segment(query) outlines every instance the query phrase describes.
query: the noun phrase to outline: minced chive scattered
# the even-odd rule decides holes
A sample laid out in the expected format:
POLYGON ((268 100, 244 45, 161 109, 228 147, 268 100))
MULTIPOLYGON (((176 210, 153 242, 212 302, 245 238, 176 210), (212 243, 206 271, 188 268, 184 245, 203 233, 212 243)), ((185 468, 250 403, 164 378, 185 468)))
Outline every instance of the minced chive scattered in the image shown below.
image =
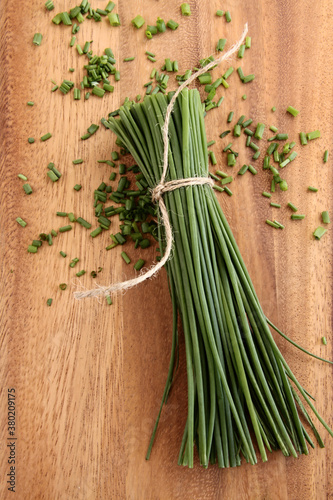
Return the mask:
POLYGON ((320 138, 320 132, 319 130, 315 130, 315 131, 308 133, 306 135, 308 141, 315 139, 320 138))
POLYGON ((228 153, 227 158, 227 162, 228 166, 234 166, 236 163, 236 158, 234 154, 232 153, 228 153))
POLYGON ((77 184, 76 184, 73 189, 77 191, 81 190, 82 186, 83 185, 77 184))
POLYGON ((262 196, 266 197, 267 198, 271 198, 272 194, 271 196, 271 193, 265 192, 266 191, 262 192, 262 196))
POLYGON ((225 16, 224 15, 224 11, 222 10, 217 10, 216 12, 216 16, 221 17, 225 16))
POLYGON ((289 201, 287 205, 293 212, 297 212, 297 210, 298 210, 296 206, 290 202, 289 201))
POLYGON ((265 125, 262 123, 258 123, 256 129, 255 134, 254 132, 254 137, 257 139, 261 139, 263 138, 264 128, 265 130, 265 125))
POLYGON ((32 101, 28 101, 27 104, 29 106, 34 106, 34 102, 32 101))
POLYGON ((314 232, 313 235, 315 238, 315 239, 320 240, 323 235, 327 232, 327 229, 325 229, 319 226, 314 232))
POLYGON ((25 227, 26 227, 27 223, 27 222, 24 221, 21 217, 17 217, 16 220, 20 226, 25 227))
POLYGON ((294 108, 295 107, 289 106, 288 107, 286 111, 291 114, 295 117, 299 114, 299 111, 294 108))
POLYGON ((86 271, 84 270, 82 270, 76 273, 77 278, 78 277, 80 277, 86 273, 86 271))
POLYGON ((284 133, 278 133, 277 135, 276 133, 275 139, 279 141, 283 141, 288 139, 288 134, 284 133))
POLYGON ((224 192, 228 194, 228 196, 232 196, 233 194, 231 190, 226 186, 224 186, 224 192))
POLYGON ((93 239, 94 238, 99 235, 102 231, 102 227, 100 226, 99 226, 94 230, 90 233, 90 235, 93 239))
POLYGON ((72 229, 72 225, 67 225, 65 226, 64 226, 60 228, 59 227, 59 232, 61 233, 69 231, 72 229))
POLYGON ((321 214, 322 218, 322 222, 326 224, 329 224, 330 222, 329 214, 328 211, 323 211, 321 214))
POLYGON ((281 205, 280 204, 271 202, 270 205, 271 206, 277 208, 281 208, 281 205))
POLYGON ((63 291, 67 289, 67 284, 65 283, 61 283, 59 286, 59 288, 63 291))
POLYGON ((37 46, 40 46, 41 45, 42 39, 43 37, 41 33, 35 33, 35 34, 33 38, 33 44, 37 46))
POLYGON ((269 128, 272 132, 276 133, 278 130, 278 128, 273 125, 272 124, 269 128))
POLYGON ((246 36, 245 43, 245 48, 247 49, 251 48, 251 38, 250 36, 246 36))
POLYGON ((28 138, 28 143, 32 144, 33 143, 35 142, 35 139, 31 137, 28 138))
POLYGON ((242 99, 245 100, 247 99, 247 95, 245 93, 243 96, 242 94, 242 99))
POLYGON ((325 345, 327 345, 327 340, 325 336, 323 336, 321 340, 322 340, 322 344, 325 345))
POLYGON ((216 51, 219 52, 223 51, 226 43, 228 41, 225 39, 219 39, 217 44, 216 51))
POLYGON ((278 224, 274 222, 267 219, 265 222, 272 227, 280 229, 278 228, 280 228, 278 224))
POLYGON ((271 109, 272 112, 275 112, 276 111, 276 107, 274 105, 271 109))
POLYGON ((238 52, 237 57, 239 58, 243 58, 244 56, 245 50, 245 46, 246 45, 242 44, 239 49, 238 52))
POLYGON ((24 181, 27 181, 28 179, 25 175, 21 174, 18 174, 18 178, 19 178, 24 181))
POLYGON ((141 15, 137 15, 131 22, 135 28, 139 29, 145 24, 145 20, 144 19, 141 15))
POLYGON ((328 160, 329 152, 327 149, 324 153, 323 161, 326 163, 328 160))
POLYGON ((130 62, 136 59, 135 58, 134 56, 130 56, 132 57, 127 57, 123 59, 123 62, 130 62))
POLYGON ((47 299, 46 304, 47 302, 47 306, 51 306, 52 304, 53 299, 52 298, 48 298, 50 299, 47 299))
POLYGON ((121 252, 121 256, 125 262, 127 264, 128 264, 132 261, 131 260, 126 253, 127 252, 122 251, 124 252, 121 252))
POLYGON ((166 25, 168 28, 172 30, 176 30, 178 28, 179 24, 176 22, 172 20, 169 20, 166 25))
POLYGON ((80 217, 79 217, 75 220, 84 227, 88 229, 90 229, 91 228, 91 224, 82 218, 80 217))
POLYGON ((308 141, 307 140, 307 134, 302 132, 300 132, 299 137, 300 135, 300 139, 301 145, 306 145, 308 141))
POLYGON ((191 14, 190 5, 187 3, 182 3, 181 6, 181 14, 184 16, 190 16, 191 14))
POLYGON ((45 8, 49 11, 50 11, 54 9, 54 5, 53 0, 47 0, 45 4, 45 8))
POLYGON ((257 173, 257 170, 250 164, 248 166, 249 171, 254 175, 258 174, 257 173))
POLYGON ((229 124, 232 120, 234 115, 234 113, 235 112, 231 111, 228 116, 227 121, 229 124))
POLYGON ((23 185, 23 189, 27 195, 30 195, 33 191, 31 187, 28 183, 27 183, 23 185))
POLYGON ((255 79, 255 75, 254 74, 250 74, 246 76, 244 76, 244 77, 242 81, 244 82, 242 83, 248 83, 254 80, 255 79))
POLYGON ((244 175, 245 172, 249 169, 249 165, 244 164, 238 172, 238 175, 244 175))
POLYGON ((59 252, 62 257, 65 258, 67 255, 65 252, 61 251, 59 252))
POLYGON ((108 295, 107 294, 106 299, 108 305, 112 305, 112 300, 110 295, 108 295))
POLYGON ((80 158, 80 159, 73 160, 72 162, 74 165, 83 163, 83 159, 80 158))
POLYGON ((229 22, 227 23, 231 22, 231 16, 229 11, 226 11, 225 14, 226 22, 229 22))
POLYGON ((45 142, 47 140, 52 137, 52 134, 50 133, 48 133, 46 134, 41 137, 41 141, 45 142))
POLYGON ((305 215, 303 214, 292 214, 291 217, 292 220, 303 220, 305 217, 305 215))
POLYGON ((116 27, 117 27, 121 25, 119 17, 119 15, 115 13, 110 12, 109 14, 108 12, 108 18, 111 26, 116 27))
POLYGON ((308 191, 313 192, 318 192, 318 188, 312 187, 314 186, 309 186, 308 189, 308 191))

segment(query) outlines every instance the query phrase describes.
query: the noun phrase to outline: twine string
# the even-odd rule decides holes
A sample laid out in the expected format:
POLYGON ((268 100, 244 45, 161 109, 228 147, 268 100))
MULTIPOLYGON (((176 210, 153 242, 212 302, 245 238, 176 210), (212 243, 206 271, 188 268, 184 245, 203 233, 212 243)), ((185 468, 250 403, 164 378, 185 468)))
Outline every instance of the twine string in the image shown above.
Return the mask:
POLYGON ((165 183, 168 167, 168 155, 169 143, 168 132, 171 115, 176 99, 182 90, 202 74, 206 72, 213 67, 230 58, 234 53, 238 51, 244 40, 248 31, 248 26, 246 22, 242 35, 239 40, 223 55, 219 58, 212 61, 189 77, 186 81, 182 83, 172 97, 167 107, 164 124, 162 128, 164 150, 163 155, 163 170, 159 184, 152 190, 152 198, 159 206, 161 224, 164 225, 166 245, 164 254, 159 262, 136 278, 116 283, 103 287, 99 286, 94 289, 85 291, 76 291, 73 296, 77 299, 107 295, 113 292, 124 291, 137 285, 156 275, 169 259, 172 249, 173 239, 172 230, 168 213, 163 197, 163 194, 179 188, 197 185, 208 185, 213 186, 214 182, 209 177, 194 177, 169 181, 165 183))

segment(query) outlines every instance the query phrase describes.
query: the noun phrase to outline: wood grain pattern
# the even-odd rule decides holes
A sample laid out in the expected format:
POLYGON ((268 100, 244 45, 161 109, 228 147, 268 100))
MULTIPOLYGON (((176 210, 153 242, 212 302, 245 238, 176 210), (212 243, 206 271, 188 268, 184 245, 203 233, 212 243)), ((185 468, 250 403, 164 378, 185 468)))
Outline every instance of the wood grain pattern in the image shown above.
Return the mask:
MULTIPOLYGON (((183 339, 180 346, 180 365, 170 399, 163 412, 157 438, 150 462, 145 461, 146 449, 163 390, 171 341, 171 308, 164 271, 152 281, 115 299, 111 308, 94 300, 77 302, 72 299, 74 271, 68 267, 69 258, 80 257, 79 267, 89 270, 104 267, 97 280, 102 284, 133 275, 130 267, 123 263, 117 248, 110 252, 103 250, 110 240, 107 233, 92 241, 86 230, 76 224, 73 231, 55 237, 53 247, 43 247, 37 255, 27 254, 26 247, 40 232, 61 226, 56 210, 71 211, 93 222, 92 191, 109 176, 109 167, 98 165, 97 159, 108 158, 114 146, 114 136, 102 129, 86 142, 79 140, 89 125, 119 106, 125 98, 141 93, 154 65, 145 59, 144 50, 154 50, 160 67, 165 57, 179 60, 180 72, 198 63, 198 59, 213 52, 217 39, 225 36, 229 43, 237 38, 247 20, 253 44, 241 64, 245 74, 255 72, 256 81, 244 87, 235 73, 230 80, 222 107, 208 114, 206 121, 208 139, 218 140, 214 148, 220 166, 226 165, 218 135, 226 128, 226 115, 230 110, 276 126, 296 139, 299 131, 321 130, 322 138, 301 149, 297 142, 298 159, 284 171, 290 190, 275 196, 284 206, 290 200, 307 216, 300 224, 291 222, 287 208, 272 209, 260 193, 268 188, 268 174, 260 168, 257 176, 238 177, 233 184, 233 198, 220 198, 266 314, 294 339, 317 354, 333 359, 332 316, 332 230, 318 243, 311 234, 320 223, 321 210, 333 212, 332 183, 332 160, 323 165, 322 156, 326 147, 333 152, 332 40, 331 33, 333 5, 329 0, 314 3, 309 0, 265 0, 191 1, 192 17, 181 19, 177 0, 118 1, 117 8, 123 27, 111 28, 105 19, 101 24, 85 20, 76 38, 79 44, 92 39, 94 52, 100 54, 108 45, 113 48, 122 76, 113 94, 102 99, 74 101, 72 94, 50 93, 52 77, 58 82, 72 76, 77 84, 83 77, 83 65, 74 48, 69 50, 70 28, 50 24, 54 13, 75 6, 71 2, 57 1, 55 11, 46 13, 43 2, 34 0, 20 3, 2 0, 0 7, 1 92, 0 97, 1 127, 0 189, 1 321, 0 410, 1 432, 1 499, 11 498, 5 483, 8 466, 6 408, 8 387, 16 388, 17 422, 17 474, 16 499, 230 500, 288 500, 333 498, 332 466, 333 442, 323 430, 326 448, 311 450, 309 457, 287 458, 274 452, 267 463, 227 470, 177 467, 177 457, 186 415, 186 380, 183 339), (151 24, 159 16, 180 20, 180 28, 147 41, 142 30, 136 31, 129 22, 139 12, 151 24), (64 175, 58 183, 47 182, 46 166, 52 160, 64 175), (31 196, 24 195, 21 181, 16 177, 19 172, 27 175, 34 191, 31 196), (264 219, 276 217, 287 225, 283 232, 265 226, 264 219), (231 24, 214 15, 220 7, 231 10, 231 24), (284 112, 289 104, 301 110, 296 120, 284 112), (33 34, 38 31, 44 35, 41 47, 32 46, 33 34), (14 220, 19 215, 29 223, 23 230, 14 220), (50 131, 54 137, 42 144, 38 138, 50 131), (58 289, 61 281, 71 284, 64 293, 58 289), (318 186, 318 193, 307 193, 307 185, 318 186), (135 55, 133 63, 121 63, 124 57, 135 55), (73 166, 72 160, 82 156, 84 164, 73 166), (72 189, 76 182, 84 186, 78 194, 72 189), (328 347, 321 346, 322 334, 328 338, 328 347), (60 249, 69 253, 66 260, 59 256, 60 249), (53 306, 46 307, 46 298, 53 297, 53 306), (25 104, 29 99, 37 103, 31 109, 25 104), (30 135, 37 139, 31 146, 26 140, 30 135), (278 111, 273 115, 270 110, 274 104, 278 111), (247 101, 240 99, 246 91, 247 101)), ((281 350, 300 381, 317 398, 316 407, 332 427, 332 368, 307 357, 277 338, 281 350)), ((250 159, 239 140, 239 166, 250 159)), ((79 280, 86 287, 93 285, 88 273, 79 280)), ((154 248, 144 254, 153 260, 154 248)), ((96 1, 96 7, 103 8, 107 2, 96 1)))

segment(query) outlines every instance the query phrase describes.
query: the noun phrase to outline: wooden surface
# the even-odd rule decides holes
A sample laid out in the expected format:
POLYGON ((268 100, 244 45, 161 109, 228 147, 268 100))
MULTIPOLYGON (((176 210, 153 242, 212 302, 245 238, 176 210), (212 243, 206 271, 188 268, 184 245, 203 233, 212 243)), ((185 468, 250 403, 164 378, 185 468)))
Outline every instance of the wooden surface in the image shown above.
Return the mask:
MULTIPOLYGON (((69 45, 71 28, 51 25, 53 15, 76 4, 57 0, 54 12, 45 12, 44 1, 15 2, 2 0, 0 33, 1 187, 0 193, 1 317, 0 414, 1 430, 1 499, 12 498, 5 482, 8 471, 7 389, 16 388, 16 499, 232 500, 297 500, 333 498, 332 465, 333 441, 323 429, 326 448, 311 450, 309 457, 285 458, 278 452, 271 454, 267 463, 221 471, 215 465, 203 471, 197 463, 192 471, 176 465, 186 414, 186 379, 183 338, 180 347, 180 365, 170 399, 163 413, 150 462, 144 458, 163 389, 168 365, 171 335, 171 309, 165 273, 123 296, 115 297, 111 307, 92 299, 77 303, 73 298, 75 270, 88 270, 79 282, 88 289, 94 284, 89 272, 103 266, 96 282, 104 284, 133 275, 134 271, 121 260, 119 248, 106 253, 109 231, 93 240, 82 226, 55 238, 52 248, 44 245, 36 255, 28 254, 25 248, 39 233, 64 224, 54 213, 59 210, 71 211, 94 223, 92 192, 102 180, 108 180, 110 167, 96 163, 98 159, 109 158, 116 138, 102 127, 88 142, 79 140, 88 126, 143 90, 152 68, 161 66, 166 56, 179 61, 180 73, 214 51, 217 39, 226 36, 229 44, 239 36, 247 20, 253 45, 241 63, 245 74, 255 72, 255 82, 242 86, 236 73, 230 77, 230 89, 217 92, 226 97, 221 107, 206 116, 207 138, 218 141, 213 148, 221 168, 226 169, 219 133, 226 129, 226 116, 230 110, 276 126, 297 141, 298 158, 283 173, 290 187, 287 193, 277 192, 273 199, 284 207, 272 210, 261 192, 269 189, 269 176, 258 161, 258 176, 237 177, 232 186, 234 197, 219 196, 266 314, 284 331, 314 353, 333 359, 332 314, 332 228, 319 243, 311 235, 320 222, 320 212, 328 209, 333 217, 332 186, 333 129, 332 68, 333 39, 331 33, 333 6, 330 0, 305 0, 191 1, 192 17, 181 19, 178 0, 117 1, 122 28, 111 28, 105 18, 101 23, 85 20, 76 38, 79 44, 92 39, 94 52, 100 55, 107 45, 113 48, 122 77, 113 94, 102 99, 92 96, 88 102, 73 100, 73 92, 64 97, 60 92, 50 93, 52 77, 58 83, 71 76, 78 85, 83 75, 83 61, 69 45), (134 30, 129 21, 139 12, 152 25, 158 16, 180 20, 180 28, 147 41, 142 30, 134 30), (320 128, 322 138, 301 149, 297 132, 320 128), (46 165, 52 160, 64 175, 57 184, 46 178, 46 165), (286 202, 293 201, 307 219, 292 223, 286 202), (26 174, 34 191, 31 196, 24 195, 18 173, 26 174), (285 231, 274 230, 263 223, 266 218, 276 218, 285 224, 285 231), (233 18, 230 24, 214 15, 218 8, 229 9, 233 18), (32 46, 34 32, 44 34, 41 47, 32 46), (301 111, 296 119, 284 112, 289 104, 301 111), (156 52, 158 65, 147 61, 144 50, 156 52), (330 161, 323 165, 322 156, 326 147, 332 151, 330 161), (78 267, 69 269, 69 258, 80 257, 78 267), (50 131, 54 137, 43 144, 38 138, 50 131), (29 223, 24 229, 14 221, 18 215, 29 223), (307 193, 307 185, 318 186, 318 193, 307 193), (123 57, 137 56, 133 63, 122 63, 123 57), (61 281, 70 284, 64 293, 58 289, 61 281), (71 160, 82 157, 85 163, 74 166, 71 160), (72 189, 76 183, 83 184, 80 193, 72 189), (327 336, 328 346, 321 345, 321 336, 327 336), (53 297, 52 307, 45 306, 48 297, 53 297), (31 135, 37 139, 31 146, 27 141, 31 135), (35 107, 27 107, 27 100, 35 101, 35 107), (59 250, 67 252, 67 259, 60 257, 59 250), (240 99, 246 91, 247 101, 240 99)), ((316 407, 332 427, 332 367, 309 358, 278 338, 277 342, 300 381, 317 398, 316 407)), ((238 166, 251 159, 240 138, 237 143, 240 152, 238 166)), ((143 254, 150 260, 156 254, 152 247, 143 254)), ((107 2, 95 1, 95 7, 104 8, 107 2)), ((128 253, 134 259, 137 254, 129 246, 128 253)), ((214 69, 217 78, 224 69, 214 69)))

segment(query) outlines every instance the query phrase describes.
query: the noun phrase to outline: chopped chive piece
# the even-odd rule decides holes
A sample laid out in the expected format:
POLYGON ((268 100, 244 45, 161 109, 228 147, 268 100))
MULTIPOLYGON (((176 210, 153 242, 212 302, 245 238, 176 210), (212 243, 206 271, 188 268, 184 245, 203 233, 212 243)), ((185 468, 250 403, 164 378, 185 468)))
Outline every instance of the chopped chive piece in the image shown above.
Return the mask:
POLYGON ((232 131, 229 130, 224 131, 223 133, 221 133, 219 137, 222 139, 232 131))
POLYGON ((74 100, 80 100, 81 98, 81 93, 80 89, 76 88, 74 88, 74 100))
POLYGON ((242 99, 245 100, 247 99, 247 95, 245 93, 243 96, 242 94, 242 99))
POLYGON ((278 146, 278 144, 276 143, 271 143, 267 150, 267 155, 269 156, 274 153, 278 146))
POLYGON ((247 36, 245 40, 245 48, 247 49, 251 48, 251 37, 247 36))
POLYGON ((137 271, 140 271, 143 266, 144 266, 145 262, 143 259, 139 259, 134 265, 134 269, 137 271))
POLYGON ((67 286, 67 284, 65 283, 61 283, 59 286, 59 287, 62 291, 66 290, 67 286))
POLYGON ((52 137, 51 133, 48 133, 46 134, 41 137, 41 141, 43 141, 43 142, 47 140, 52 137))
POLYGON ((99 97, 103 97, 105 93, 105 90, 99 87, 95 86, 94 86, 92 90, 92 94, 93 94, 99 97))
POLYGON ((229 88, 229 84, 227 83, 225 79, 222 78, 222 84, 226 89, 229 88))
POLYGON ((57 25, 58 25, 62 22, 61 13, 60 13, 56 15, 52 20, 53 23, 57 25))
POLYGON ((31 137, 28 138, 28 143, 32 144, 33 143, 35 142, 35 139, 31 137))
MULTIPOLYGON (((151 56, 151 57, 155 57, 155 54, 149 51, 146 51, 145 54, 151 56)), ((156 73, 156 70, 155 71, 156 73)))
POLYGON ((131 22, 135 28, 139 29, 145 24, 145 20, 144 19, 141 15, 137 15, 131 22))
POLYGON ((256 152, 255 153, 252 157, 252 159, 256 160, 257 159, 258 159, 260 155, 260 151, 259 150, 256 152))
POLYGON ((295 118, 299 113, 299 111, 294 108, 295 107, 289 106, 288 107, 286 111, 293 115, 295 118))
POLYGON ((23 185, 23 188, 26 194, 29 195, 33 192, 31 186, 27 183, 23 185))
POLYGON ((231 22, 231 16, 229 11, 226 11, 225 14, 226 22, 229 22, 227 23, 231 22))
POLYGON ((282 168, 283 168, 289 163, 290 163, 291 160, 288 158, 281 163, 280 164, 279 166, 282 168))
POLYGON ((54 8, 53 0, 47 0, 45 4, 45 8, 49 11, 53 10, 54 8))
POLYGON ((33 246, 38 247, 42 246, 42 241, 38 240, 33 240, 32 243, 33 246))
POLYGON ((172 20, 169 20, 166 25, 168 28, 172 30, 176 30, 178 28, 179 24, 176 22, 172 20))
POLYGON ((110 12, 109 14, 108 12, 108 18, 111 26, 116 27, 120 26, 121 23, 120 22, 119 15, 115 13, 110 12))
POLYGON ((268 220, 265 221, 265 222, 272 227, 276 228, 280 228, 280 226, 276 223, 272 221, 268 220))
POLYGON ((272 194, 271 196, 271 193, 265 192, 266 191, 262 192, 262 194, 264 197, 271 198, 272 194))
POLYGON ((35 33, 35 34, 33 38, 33 44, 37 46, 40 46, 41 45, 42 39, 43 37, 41 33, 35 33))
POLYGON ((61 18, 61 19, 64 25, 72 25, 72 22, 67 12, 63 12, 60 14, 61 18))
POLYGON ((27 223, 27 222, 24 221, 21 217, 17 217, 16 220, 20 226, 25 227, 26 227, 27 223))
POLYGON ((274 105, 271 109, 272 112, 275 112, 276 111, 276 107, 274 105))
POLYGON ((209 147, 215 144, 216 141, 212 140, 212 141, 207 142, 207 147, 209 147))
POLYGON ((277 149, 275 150, 273 155, 274 159, 275 162, 279 162, 280 160, 280 156, 278 151, 277 149))
POLYGON ((220 192, 224 192, 224 188, 221 187, 215 184, 211 187, 214 187, 212 188, 220 192))
POLYGON ((86 273, 86 271, 84 270, 82 270, 76 273, 77 278, 78 277, 80 277, 86 273))
POLYGON ((37 253, 38 249, 39 248, 33 245, 29 245, 27 249, 28 252, 31 253, 37 253))
POLYGON ((244 133, 249 136, 253 136, 254 134, 254 132, 248 128, 247 127, 244 129, 244 133))
POLYGON ((19 178, 24 181, 27 181, 28 179, 25 175, 21 174, 18 174, 18 178, 19 178))
POLYGON ((246 143, 246 147, 249 147, 251 143, 251 136, 247 136, 246 143))
POLYGON ((262 123, 258 123, 257 126, 256 130, 254 134, 254 137, 257 139, 261 139, 263 138, 264 128, 265 130, 265 125, 262 123))
POLYGON ((288 138, 288 134, 284 133, 278 133, 277 135, 276 133, 275 139, 279 141, 287 140, 288 138))
POLYGON ((285 191, 289 190, 288 189, 288 185, 286 181, 284 180, 280 181, 279 184, 280 190, 285 191))
POLYGON ((232 196, 233 193, 232 192, 227 186, 224 186, 224 192, 225 192, 229 195, 227 196, 232 196))
POLYGON ((53 229, 51 230, 51 234, 54 238, 55 237, 57 236, 57 232, 53 229))
POLYGON ((112 300, 110 295, 108 295, 107 294, 106 299, 108 305, 112 305, 112 300))
POLYGON ((250 146, 254 151, 258 152, 256 151, 259 151, 259 149, 258 145, 251 141, 249 144, 249 148, 250 146))
POLYGON ((257 173, 257 170, 250 164, 248 166, 249 171, 254 175, 258 174, 257 173))
POLYGON ((245 45, 243 45, 245 44, 241 45, 238 51, 237 57, 239 58, 243 58, 245 51, 245 45))
POLYGON ((77 51, 79 55, 83 55, 83 51, 80 45, 78 43, 76 46, 77 51))
POLYGON ((271 206, 277 208, 281 208, 281 205, 280 204, 271 202, 270 205, 271 206))
POLYGON ((61 251, 60 250, 60 254, 64 259, 67 255, 65 252, 61 251))
POLYGON ((243 81, 242 79, 243 83, 248 83, 254 80, 255 79, 255 75, 253 74, 249 74, 251 75, 244 76, 243 81))
POLYGON ((114 9, 115 5, 115 3, 111 1, 110 0, 105 8, 105 10, 108 14, 109 13, 114 9))
POLYGON ((290 202, 289 201, 287 205, 293 212, 297 212, 297 210, 298 210, 296 206, 290 202))
POLYGON ((231 148, 232 144, 231 142, 229 143, 228 144, 223 150, 223 152, 226 152, 227 151, 231 148))
POLYGON ((228 116, 227 121, 229 123, 232 121, 234 113, 235 112, 231 111, 228 116))
POLYGON ((87 130, 87 132, 91 135, 95 133, 99 128, 99 125, 97 125, 93 123, 94 124, 91 124, 87 130))
POLYGON ((242 123, 242 127, 245 128, 249 126, 253 121, 252 119, 249 119, 247 120, 242 123))
POLYGON ((52 298, 48 298, 50 299, 47 299, 46 304, 47 302, 47 306, 51 306, 52 304, 53 299, 52 298))
POLYGON ((226 80, 229 76, 233 73, 234 69, 233 67, 229 67, 227 71, 224 74, 222 78, 226 80))
POLYGON ((329 152, 327 149, 324 153, 323 161, 326 162, 328 161, 329 152))
POLYGON ((59 232, 61 233, 69 231, 73 228, 72 227, 71 225, 68 225, 64 226, 60 228, 59 227, 59 232))
POLYGON ((83 185, 77 184, 76 184, 73 189, 77 191, 81 190, 82 186, 83 185))
POLYGON ((125 262, 127 264, 128 264, 132 261, 131 260, 126 253, 127 252, 122 251, 124 252, 121 252, 121 256, 125 262))
POLYGON ((221 17, 223 17, 224 13, 224 11, 222 10, 217 10, 216 12, 216 16, 221 17))
POLYGON ((310 186, 309 185, 308 190, 312 192, 317 192, 318 190, 319 189, 312 186, 310 186))
POLYGON ((233 135, 236 137, 240 137, 241 133, 241 125, 237 124, 234 126, 233 135))
POLYGON ((232 182, 233 181, 233 177, 231 176, 230 176, 223 178, 221 181, 221 185, 223 186, 227 184, 232 182))
POLYGON ((91 224, 82 218, 80 217, 78 217, 76 221, 84 227, 88 229, 92 228, 91 227, 91 224))
POLYGON ((190 16, 191 14, 190 5, 187 3, 182 3, 181 6, 181 14, 184 16, 190 16))
POLYGON ((219 107, 222 103, 224 99, 223 95, 222 97, 220 97, 217 103, 217 107, 219 107))
POLYGON ((75 43, 76 39, 76 36, 72 36, 70 43, 70 47, 73 47, 75 43))
POLYGON ((216 175, 217 175, 223 178, 229 177, 227 176, 230 175, 222 171, 218 170, 216 171, 216 175))
POLYGON ((276 127, 272 125, 268 128, 273 132, 276 133, 278 131, 277 127, 276 127))
POLYGON ((223 51, 227 40, 225 39, 219 39, 217 44, 216 51, 220 52, 223 51))
POLYGON ((300 139, 301 145, 306 145, 307 143, 307 137, 306 133, 300 132, 300 139))
POLYGON ((123 62, 129 62, 135 60, 135 57, 133 56, 129 57, 127 57, 123 59, 123 62))
POLYGON ((320 240, 323 235, 327 232, 327 230, 319 226, 314 232, 313 235, 315 238, 315 239, 320 240))
POLYGON ((303 220, 305 217, 305 215, 297 214, 292 214, 291 217, 292 220, 303 220))
POLYGON ((209 84, 212 82, 212 77, 210 73, 206 73, 204 74, 203 74, 198 77, 200 84, 204 85, 209 84))
POLYGON ((244 164, 238 172, 238 175, 244 175, 245 172, 249 169, 249 165, 244 164))
POLYGON ((315 139, 320 137, 320 132, 319 130, 315 130, 315 131, 308 133, 306 135, 308 141, 315 139))
POLYGON ((32 101, 28 101, 27 104, 29 106, 33 106, 34 104, 34 102, 32 101))
POLYGON ((238 67, 237 70, 238 73, 241 81, 244 82, 245 75, 244 77, 244 75, 241 67, 238 67))
POLYGON ((73 160, 72 163, 76 165, 76 164, 80 164, 83 163, 83 159, 80 158, 80 159, 73 160))
POLYGON ((329 224, 330 222, 329 214, 328 211, 324 211, 321 213, 322 217, 322 222, 326 224, 329 224))
POLYGON ((60 86, 56 85, 52 87, 51 92, 52 92, 56 91, 59 87, 60 86))
POLYGON ((232 153, 228 153, 227 158, 227 162, 228 166, 234 166, 236 163, 236 158, 234 154, 232 153))
POLYGON ((120 72, 117 70, 114 75, 114 77, 115 81, 119 81, 120 79, 120 72))
POLYGON ((279 227, 277 228, 284 229, 284 225, 283 225, 279 222, 276 220, 272 221, 279 227))
POLYGON ((90 235, 93 239, 94 238, 99 235, 102 231, 102 227, 100 226, 99 226, 94 230, 90 233, 90 235))
POLYGON ((55 173, 55 172, 52 171, 54 170, 50 170, 47 172, 47 176, 53 181, 51 182, 56 182, 60 179, 59 178, 55 173))
POLYGON ((325 336, 323 336, 321 340, 322 340, 322 344, 325 345, 327 345, 327 340, 325 336))

